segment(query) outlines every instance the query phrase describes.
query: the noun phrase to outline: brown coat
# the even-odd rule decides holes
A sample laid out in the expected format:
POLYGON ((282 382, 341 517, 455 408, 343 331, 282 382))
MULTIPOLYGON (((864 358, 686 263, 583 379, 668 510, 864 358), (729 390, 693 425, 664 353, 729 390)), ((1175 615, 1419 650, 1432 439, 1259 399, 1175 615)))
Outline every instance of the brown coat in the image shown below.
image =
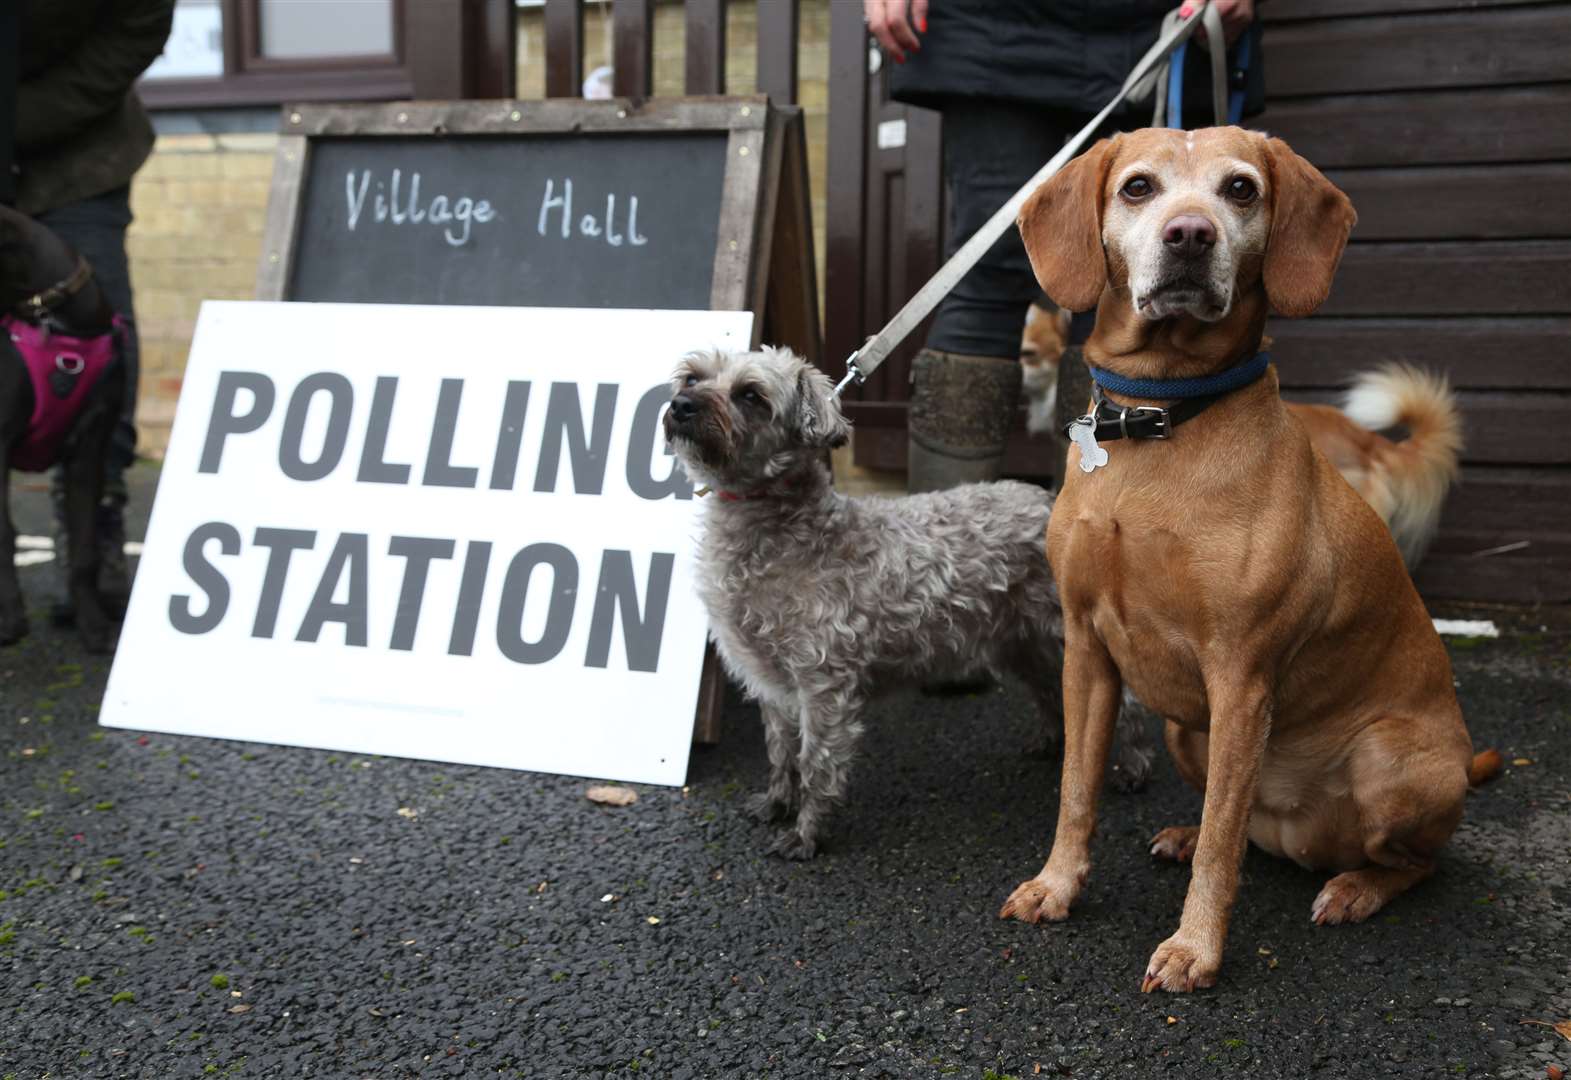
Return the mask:
POLYGON ((154 140, 151 123, 132 85, 162 51, 171 27, 175 0, 21 0, 20 78, 17 90, 16 157, 19 172, 16 208, 32 216, 127 184, 151 152, 154 140))

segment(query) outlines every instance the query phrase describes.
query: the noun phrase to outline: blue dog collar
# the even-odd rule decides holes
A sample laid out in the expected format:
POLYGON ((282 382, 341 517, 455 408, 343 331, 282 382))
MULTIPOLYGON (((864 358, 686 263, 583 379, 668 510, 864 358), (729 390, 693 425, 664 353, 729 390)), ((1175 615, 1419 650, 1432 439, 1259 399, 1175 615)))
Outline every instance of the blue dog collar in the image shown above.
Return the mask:
POLYGON ((1270 354, 1261 351, 1245 362, 1213 375, 1181 379, 1131 379, 1094 366, 1089 368, 1093 377, 1093 404, 1091 412, 1067 424, 1064 433, 1082 447, 1082 468, 1088 472, 1106 462, 1105 454, 1096 443, 1121 439, 1171 439, 1175 427, 1204 411, 1227 394, 1257 381, 1271 364, 1270 354), (1178 402, 1170 406, 1122 406, 1106 400, 1104 390, 1142 399, 1178 402))
POLYGON ((1093 380, 1106 391, 1149 400, 1175 400, 1220 396, 1249 385, 1261 377, 1272 361, 1269 352, 1259 352, 1249 360, 1212 375, 1177 379, 1142 379, 1128 378, 1108 370, 1092 366, 1090 370, 1093 380))

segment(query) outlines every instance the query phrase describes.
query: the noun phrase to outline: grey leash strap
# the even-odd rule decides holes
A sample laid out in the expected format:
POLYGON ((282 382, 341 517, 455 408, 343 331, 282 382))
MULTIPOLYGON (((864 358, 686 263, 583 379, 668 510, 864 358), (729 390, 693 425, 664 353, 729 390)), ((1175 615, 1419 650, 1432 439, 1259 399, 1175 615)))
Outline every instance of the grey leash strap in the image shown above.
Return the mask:
POLYGON ((1056 174, 1070 160, 1143 79, 1179 45, 1190 36, 1205 14, 1212 11, 1211 5, 1202 0, 1198 9, 1188 18, 1167 29, 1133 68, 1117 95, 1075 135, 982 226, 899 311, 892 320, 847 359, 846 373, 833 390, 837 397, 853 382, 859 385, 881 365, 892 350, 902 342, 1007 229, 1013 226, 1022 206, 1036 188, 1056 174))

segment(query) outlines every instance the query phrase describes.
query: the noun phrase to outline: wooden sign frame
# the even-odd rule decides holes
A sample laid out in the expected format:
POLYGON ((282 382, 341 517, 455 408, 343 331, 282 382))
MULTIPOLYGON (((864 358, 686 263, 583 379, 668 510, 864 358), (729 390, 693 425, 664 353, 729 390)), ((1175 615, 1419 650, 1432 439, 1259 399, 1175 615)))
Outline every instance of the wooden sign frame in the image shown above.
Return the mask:
MULTIPOLYGON (((584 136, 671 132, 726 132, 726 156, 709 306, 713 310, 754 311, 753 348, 764 340, 790 347, 816 365, 822 358, 804 127, 800 108, 775 106, 762 96, 591 100, 574 99, 398 102, 361 105, 287 105, 283 107, 257 278, 256 299, 287 300, 299 247, 297 243, 313 141, 320 138, 440 138, 448 135, 513 138, 541 135, 584 136)), ((712 645, 706 654, 694 732, 696 742, 718 743, 726 682, 712 645)))

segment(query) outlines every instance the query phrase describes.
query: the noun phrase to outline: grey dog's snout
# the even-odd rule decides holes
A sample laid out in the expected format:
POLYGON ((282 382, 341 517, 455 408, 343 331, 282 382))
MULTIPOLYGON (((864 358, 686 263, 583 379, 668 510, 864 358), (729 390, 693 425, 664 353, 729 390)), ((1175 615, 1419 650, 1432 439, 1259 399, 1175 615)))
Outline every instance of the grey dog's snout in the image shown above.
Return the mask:
POLYGON ((1163 243, 1172 253, 1185 257, 1192 257, 1207 253, 1216 244, 1216 228, 1207 218, 1193 214, 1175 216, 1164 227, 1162 235, 1163 243))
POLYGON ((670 407, 670 414, 675 422, 679 424, 685 423, 693 419, 698 412, 698 404, 692 396, 684 392, 678 394, 673 400, 670 407))

